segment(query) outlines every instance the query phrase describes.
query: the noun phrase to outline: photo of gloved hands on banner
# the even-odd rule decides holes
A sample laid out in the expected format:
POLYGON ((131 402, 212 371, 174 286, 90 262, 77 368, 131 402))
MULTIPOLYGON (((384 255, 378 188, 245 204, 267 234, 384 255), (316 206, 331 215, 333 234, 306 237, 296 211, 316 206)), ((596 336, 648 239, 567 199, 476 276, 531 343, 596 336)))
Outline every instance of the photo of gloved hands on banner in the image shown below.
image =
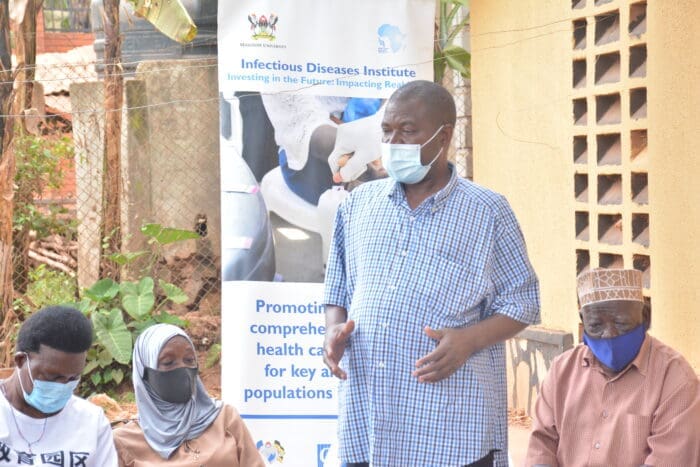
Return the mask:
POLYGON ((360 182, 380 178, 387 175, 381 168, 380 156, 382 99, 373 99, 281 94, 262 95, 263 106, 274 130, 274 136, 278 149, 279 168, 285 184, 293 194, 313 205, 317 205, 322 194, 333 186, 342 184, 350 190, 360 182))
POLYGON ((264 94, 239 91, 230 99, 222 99, 221 120, 221 134, 224 147, 236 148, 238 164, 225 163, 232 168, 222 172, 225 204, 237 208, 223 218, 224 237, 237 239, 230 250, 224 250, 224 280, 289 280, 306 280, 292 272, 275 270, 274 264, 286 255, 284 242, 273 241, 279 221, 268 213, 273 213, 289 225, 321 235, 316 280, 321 280, 332 233, 332 223, 338 206, 350 191, 362 183, 388 176, 381 163, 381 124, 384 100, 376 98, 357 98, 276 93, 264 94), (226 189, 227 185, 252 187, 248 193, 233 193, 226 189))
POLYGON ((372 114, 368 113, 382 102, 378 99, 368 99, 352 98, 343 114, 343 120, 337 121, 338 125, 334 148, 328 158, 328 162, 333 176, 333 183, 347 183, 346 189, 350 190, 362 182, 386 177, 388 175, 381 164, 380 145, 382 136, 381 121, 383 116, 384 108, 380 107, 372 114))

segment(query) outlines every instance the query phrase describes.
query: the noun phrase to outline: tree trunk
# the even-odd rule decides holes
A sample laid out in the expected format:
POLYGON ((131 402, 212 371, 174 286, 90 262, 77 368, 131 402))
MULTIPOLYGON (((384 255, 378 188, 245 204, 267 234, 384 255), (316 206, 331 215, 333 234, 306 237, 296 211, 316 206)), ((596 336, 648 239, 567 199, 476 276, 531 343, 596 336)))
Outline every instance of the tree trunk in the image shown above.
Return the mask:
POLYGON ((15 317, 12 306, 14 297, 12 252, 13 206, 15 163, 12 144, 12 139, 14 132, 14 120, 12 116, 13 86, 13 79, 11 67, 11 49, 9 22, 9 0, 0 0, 0 114, 8 117, 0 117, 0 324, 0 366, 9 366, 11 352, 9 335, 13 326, 4 326, 15 317))
POLYGON ((120 154, 121 150, 121 131, 123 96, 123 82, 121 60, 121 38, 119 28, 119 0, 103 0, 104 10, 105 51, 104 55, 105 65, 105 135, 103 173, 102 212, 101 228, 102 252, 100 266, 100 277, 119 280, 119 265, 106 257, 111 254, 120 252, 121 248, 121 198, 122 188, 120 154))
POLYGON ((15 99, 15 110, 20 114, 26 109, 31 108, 32 102, 32 94, 35 75, 36 55, 36 43, 37 15, 43 3, 43 0, 28 0, 23 19, 19 19, 15 35, 15 55, 17 58, 17 65, 15 78, 19 85, 17 89, 17 95, 15 99))
MULTIPOLYGON (((14 176, 15 171, 14 156, 12 152, 13 117, 4 117, 12 114, 13 80, 11 66, 11 59, 9 23, 9 0, 0 0, 0 112, 3 116, 0 120, 0 324, 4 321, 5 316, 12 311, 12 305, 14 293, 12 278, 13 274, 12 257, 12 243, 14 176)), ((1 359, 5 352, 0 352, 1 359)))
MULTIPOLYGON (((17 27, 15 31, 15 55, 17 59, 17 67, 15 71, 15 79, 18 84, 13 105, 13 114, 22 116, 26 110, 32 107, 35 74, 36 56, 36 45, 37 15, 43 4, 43 0, 28 0, 23 18, 19 18, 17 27)), ((13 276, 15 291, 25 293, 29 280, 29 225, 24 225, 21 230, 14 232, 13 245, 14 245, 13 260, 14 269, 13 276)), ((19 189, 15 192, 14 203, 32 203, 31 192, 22 196, 23 190, 19 189)), ((18 130, 23 134, 28 132, 24 118, 18 130)))

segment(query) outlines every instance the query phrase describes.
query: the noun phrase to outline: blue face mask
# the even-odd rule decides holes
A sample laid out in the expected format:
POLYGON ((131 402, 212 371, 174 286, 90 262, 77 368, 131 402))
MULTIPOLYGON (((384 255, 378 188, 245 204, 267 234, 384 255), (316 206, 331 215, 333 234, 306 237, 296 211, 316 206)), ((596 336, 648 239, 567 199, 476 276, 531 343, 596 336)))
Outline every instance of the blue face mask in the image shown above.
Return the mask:
POLYGON ((638 354, 646 334, 646 326, 642 324, 627 333, 611 338, 593 338, 584 333, 583 339, 585 344, 589 347, 598 360, 604 365, 617 373, 625 368, 638 354))
POLYGON ((21 376, 19 379, 25 401, 31 406, 43 413, 50 414, 58 412, 64 408, 79 383, 79 380, 71 381, 67 383, 62 383, 39 380, 34 379, 31 372, 31 368, 28 355, 27 356, 27 363, 29 375, 33 385, 32 393, 28 394, 23 388, 21 376))
POLYGON ((426 142, 421 145, 417 144, 402 144, 382 143, 381 148, 382 164, 391 178, 401 183, 412 184, 420 182, 426 176, 432 165, 442 152, 442 148, 428 165, 423 166, 421 160, 421 148, 430 143, 445 125, 441 125, 435 133, 426 142))

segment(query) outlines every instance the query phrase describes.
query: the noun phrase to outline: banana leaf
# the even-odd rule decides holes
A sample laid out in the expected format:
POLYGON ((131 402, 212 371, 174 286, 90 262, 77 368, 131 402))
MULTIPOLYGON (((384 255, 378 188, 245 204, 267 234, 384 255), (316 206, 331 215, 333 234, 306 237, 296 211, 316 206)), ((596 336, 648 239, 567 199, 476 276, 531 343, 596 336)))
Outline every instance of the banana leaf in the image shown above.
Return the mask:
POLYGON ((162 33, 172 39, 180 43, 189 43, 194 39, 197 33, 197 27, 180 1, 181 0, 128 0, 133 6, 136 15, 142 17, 151 23, 162 33))

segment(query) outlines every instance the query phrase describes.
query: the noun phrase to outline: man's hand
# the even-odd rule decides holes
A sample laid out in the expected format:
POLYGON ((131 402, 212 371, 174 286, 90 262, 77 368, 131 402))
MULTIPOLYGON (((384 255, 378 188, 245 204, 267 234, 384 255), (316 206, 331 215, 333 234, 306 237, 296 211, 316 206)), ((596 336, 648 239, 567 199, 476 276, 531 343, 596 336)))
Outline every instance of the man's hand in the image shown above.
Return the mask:
POLYGON ((439 342, 434 350, 417 361, 415 365, 418 369, 412 373, 421 382, 436 382, 447 378, 464 365, 467 359, 477 350, 473 345, 473 338, 469 336, 474 331, 472 327, 460 328, 446 328, 435 330, 426 326, 424 331, 428 337, 439 342))
POLYGON ((426 327, 425 334, 438 342, 437 348, 420 359, 416 363, 417 370, 412 373, 421 382, 436 382, 448 377, 461 367, 471 355, 483 349, 511 338, 527 326, 526 324, 497 313, 492 316, 470 326, 462 328, 447 328, 436 330, 426 327))
POLYGON ((326 329, 323 352, 323 361, 335 376, 343 380, 347 380, 347 375, 345 371, 340 368, 339 363, 343 356, 349 338, 355 327, 354 320, 348 320, 347 322, 336 324, 326 329))

